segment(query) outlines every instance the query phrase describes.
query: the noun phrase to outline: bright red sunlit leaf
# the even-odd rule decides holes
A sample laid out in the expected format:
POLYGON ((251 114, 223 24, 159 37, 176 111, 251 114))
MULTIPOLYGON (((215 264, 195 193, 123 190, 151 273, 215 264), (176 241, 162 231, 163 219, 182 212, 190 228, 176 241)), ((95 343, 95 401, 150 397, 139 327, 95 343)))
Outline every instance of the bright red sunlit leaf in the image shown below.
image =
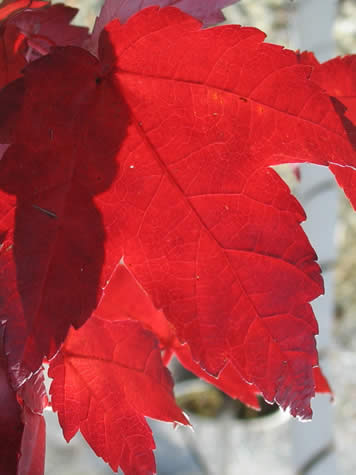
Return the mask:
POLYGON ((117 21, 110 24, 102 38, 101 54, 109 64, 131 111, 132 123, 119 154, 120 172, 115 191, 117 200, 117 227, 121 230, 126 264, 176 329, 178 338, 190 346, 194 359, 215 376, 230 360, 243 378, 256 386, 269 402, 275 400, 294 414, 306 418, 311 416, 309 402, 315 391, 312 367, 317 364, 314 336, 318 329, 309 302, 321 293, 323 289, 315 254, 300 226, 306 215, 279 177, 267 166, 280 163, 309 161, 321 164, 338 161, 340 165, 355 163, 355 155, 342 122, 327 94, 309 79, 311 68, 299 64, 295 53, 262 42, 264 35, 257 30, 231 26, 199 32, 199 23, 174 9, 147 9, 121 27, 117 21))
POLYGON ((152 451, 155 447, 150 429, 143 416, 184 424, 188 422, 176 404, 172 390, 173 382, 167 369, 163 366, 157 339, 148 331, 143 329, 139 322, 127 320, 111 322, 92 317, 79 331, 71 331, 61 351, 50 364, 49 376, 54 378, 51 388, 53 410, 58 411, 59 420, 67 442, 71 439, 79 429, 94 451, 106 461, 116 471, 119 465, 129 475, 150 473, 155 471, 154 457, 152 451))

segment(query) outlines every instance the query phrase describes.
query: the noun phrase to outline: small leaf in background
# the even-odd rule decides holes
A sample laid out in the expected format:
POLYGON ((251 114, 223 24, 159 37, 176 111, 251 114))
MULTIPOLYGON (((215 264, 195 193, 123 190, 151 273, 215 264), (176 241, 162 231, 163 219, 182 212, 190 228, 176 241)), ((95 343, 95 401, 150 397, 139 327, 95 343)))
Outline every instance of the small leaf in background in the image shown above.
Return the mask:
POLYGON ((98 44, 99 38, 102 31, 107 24, 114 19, 118 20, 123 24, 131 17, 143 9, 154 5, 162 8, 168 6, 174 6, 200 20, 203 26, 210 26, 219 23, 225 19, 221 9, 236 2, 238 0, 145 0, 106 0, 96 20, 90 39, 86 46, 93 54, 97 54, 98 44))

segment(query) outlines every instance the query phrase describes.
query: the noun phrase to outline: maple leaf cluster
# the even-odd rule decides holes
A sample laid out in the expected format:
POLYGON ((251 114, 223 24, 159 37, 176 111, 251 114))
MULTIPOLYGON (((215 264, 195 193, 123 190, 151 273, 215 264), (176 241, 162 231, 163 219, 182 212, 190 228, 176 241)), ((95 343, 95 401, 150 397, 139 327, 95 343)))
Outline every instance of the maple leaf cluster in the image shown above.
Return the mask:
POLYGON ((271 165, 307 162, 328 166, 355 208, 356 126, 356 56, 348 56, 320 64, 311 53, 297 53, 264 42, 265 35, 257 29, 234 26, 203 28, 222 21, 221 9, 233 1, 204 0, 106 1, 90 35, 86 28, 69 25, 77 9, 42 1, 6 0, 0 6, 0 321, 0 383, 1 387, 0 446, 0 474, 42 474, 44 469, 45 426, 42 413, 48 402, 43 380, 42 364, 49 362, 51 404, 68 442, 79 429, 94 451, 116 470, 120 467, 127 475, 155 473, 154 441, 145 417, 187 425, 187 419, 175 402, 171 375, 166 366, 174 354, 187 369, 258 410, 258 394, 304 420, 311 417, 310 399, 318 392, 331 392, 319 368, 315 340, 318 328, 310 303, 324 291, 316 255, 301 226, 306 214, 271 165))

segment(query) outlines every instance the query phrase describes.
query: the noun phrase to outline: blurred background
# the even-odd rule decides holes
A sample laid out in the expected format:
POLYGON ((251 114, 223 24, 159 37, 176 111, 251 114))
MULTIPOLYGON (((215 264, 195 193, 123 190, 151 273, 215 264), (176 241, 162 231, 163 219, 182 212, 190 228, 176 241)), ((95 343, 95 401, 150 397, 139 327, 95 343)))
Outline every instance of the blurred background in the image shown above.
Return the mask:
MULTIPOLYGON (((319 395, 313 402, 314 418, 312 423, 303 424, 267 405, 257 414, 186 374, 173 361, 172 370, 177 380, 176 394, 181 405, 190 416, 195 432, 182 428, 175 430, 168 424, 150 421, 155 434, 157 469, 158 475, 250 475, 263 474, 288 475, 352 475, 356 473, 356 405, 354 401, 356 394, 356 215, 337 187, 329 171, 313 166, 301 166, 301 182, 297 181, 290 167, 277 168, 302 203, 309 219, 304 226, 309 238, 317 252, 325 280, 326 295, 318 299, 313 306, 320 326, 318 341, 321 365, 334 391, 336 401, 331 405, 328 396, 319 395)), ((267 41, 295 49, 313 50, 321 62, 337 55, 356 54, 356 0, 241 0, 237 4, 225 9, 226 22, 258 27, 267 34, 267 41)), ((46 461, 46 475, 101 475, 113 473, 108 466, 93 454, 79 433, 68 446, 64 440, 55 414, 46 411, 48 438, 46 461)), ((92 27, 104 0, 67 0, 66 4, 81 9, 74 23, 92 27)))

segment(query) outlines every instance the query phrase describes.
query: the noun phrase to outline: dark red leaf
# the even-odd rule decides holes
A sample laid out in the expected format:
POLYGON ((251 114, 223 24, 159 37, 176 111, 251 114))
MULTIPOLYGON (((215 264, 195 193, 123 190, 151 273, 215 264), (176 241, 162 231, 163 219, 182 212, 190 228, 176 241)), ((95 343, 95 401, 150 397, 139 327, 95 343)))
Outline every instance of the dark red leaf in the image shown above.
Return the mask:
POLYGON ((21 408, 16 399, 16 394, 11 387, 7 372, 7 363, 3 343, 4 329, 4 325, 1 325, 0 330, 0 396, 1 407, 0 418, 0 473, 5 474, 16 474, 20 452, 21 441, 24 427, 21 415, 21 408))
POLYGON ((42 414, 44 409, 47 405, 48 401, 44 383, 43 371, 42 370, 30 378, 21 388, 18 392, 18 399, 22 404, 22 419, 24 423, 24 429, 21 444, 21 456, 19 462, 17 475, 38 475, 44 473, 45 452, 46 432, 46 427, 44 418, 42 414))
POLYGON ((40 366, 44 355, 52 356, 65 337, 70 324, 77 328, 85 322, 95 307, 105 284, 121 255, 119 247, 112 247, 108 238, 106 245, 106 257, 110 262, 104 270, 104 253, 105 227, 112 223, 112 212, 109 204, 106 217, 102 218, 98 209, 95 195, 103 192, 114 181, 116 170, 115 155, 120 142, 124 136, 127 123, 127 113, 120 95, 106 82, 101 83, 101 69, 96 59, 83 50, 71 47, 58 48, 55 53, 30 64, 23 77, 2 90, 2 113, 8 113, 4 142, 18 142, 7 150, 0 164, 1 231, 3 239, 0 255, 1 296, 4 302, 1 308, 1 317, 8 321, 6 347, 9 357, 9 363, 15 386, 21 385, 31 371, 36 371, 40 366))
POLYGON ((33 413, 26 405, 23 410, 24 430, 21 445, 21 455, 18 467, 17 475, 40 475, 44 473, 45 457, 46 429, 44 417, 41 415, 33 413))
POLYGON ((7 361, 3 345, 4 333, 4 325, 1 325, 0 332, 0 392, 1 396, 0 437, 0 474, 35 475, 43 473, 44 466, 45 444, 45 424, 42 414, 43 409, 47 404, 47 398, 43 382, 43 376, 42 371, 33 376, 22 386, 21 390, 17 393, 12 389, 7 372, 7 361))
POLYGON ((150 429, 143 416, 185 424, 189 424, 175 403, 172 389, 173 383, 168 371, 162 364, 158 342, 150 332, 143 329, 139 322, 126 320, 111 322, 92 317, 80 330, 70 332, 64 346, 61 351, 50 364, 49 376, 54 378, 50 389, 53 408, 58 414, 65 438, 68 442, 79 429, 98 456, 102 457, 116 471, 119 465, 127 475, 155 473, 155 465, 152 451, 155 447, 150 429))

